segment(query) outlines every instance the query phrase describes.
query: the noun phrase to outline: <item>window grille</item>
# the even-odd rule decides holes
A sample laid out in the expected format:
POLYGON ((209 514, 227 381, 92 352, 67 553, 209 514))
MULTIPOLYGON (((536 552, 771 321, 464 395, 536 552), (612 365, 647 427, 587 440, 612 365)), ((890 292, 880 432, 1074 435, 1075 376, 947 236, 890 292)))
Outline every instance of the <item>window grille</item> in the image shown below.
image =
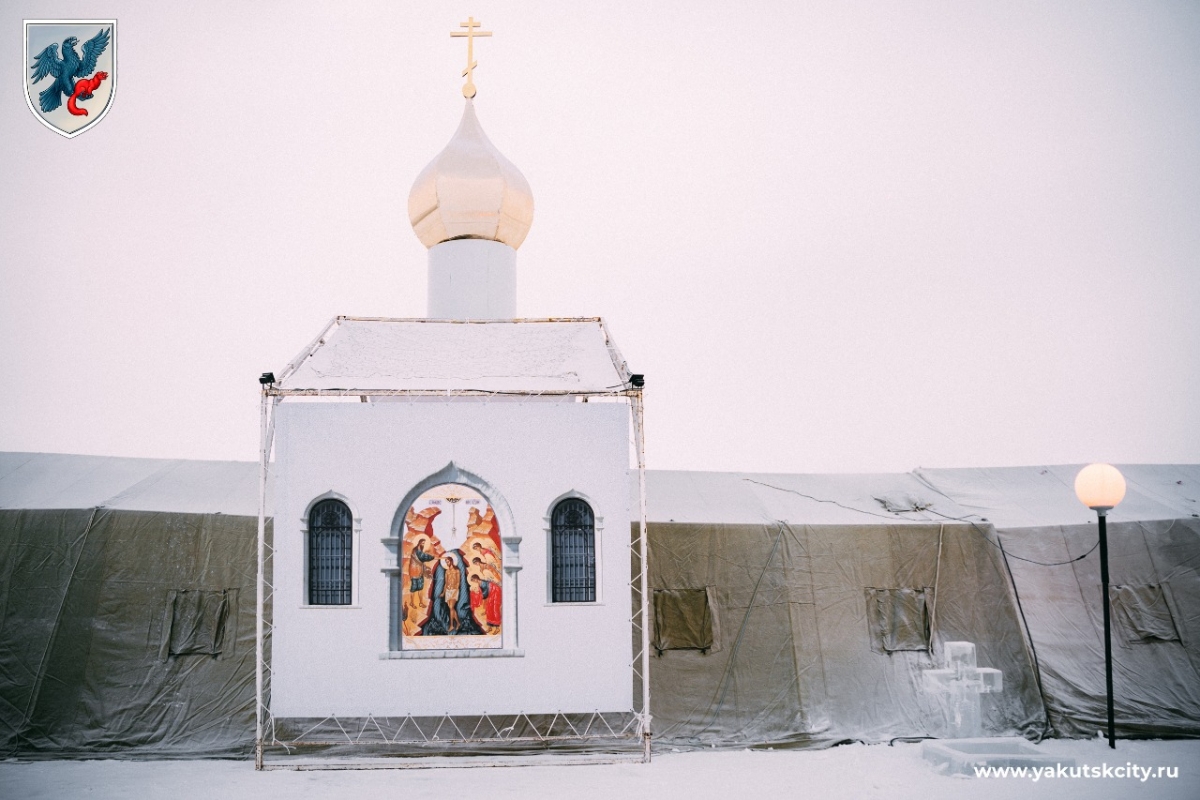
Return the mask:
POLYGON ((308 601, 310 605, 348 605, 352 603, 352 516, 347 504, 335 499, 326 499, 316 504, 310 513, 308 532, 308 601))
POLYGON ((595 524, 593 511, 585 501, 577 498, 569 498, 557 504, 553 511, 551 519, 552 577, 552 602, 596 602, 595 524))

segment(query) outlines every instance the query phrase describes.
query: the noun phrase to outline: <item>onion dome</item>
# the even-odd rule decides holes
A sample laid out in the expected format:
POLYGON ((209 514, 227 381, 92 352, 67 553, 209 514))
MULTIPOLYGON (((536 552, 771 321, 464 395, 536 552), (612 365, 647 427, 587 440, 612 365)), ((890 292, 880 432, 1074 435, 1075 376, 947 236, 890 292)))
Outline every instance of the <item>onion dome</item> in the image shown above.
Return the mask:
POLYGON ((524 240, 532 224, 534 203, 530 186, 519 170, 499 152, 486 136, 475 114, 473 100, 467 99, 461 122, 450 142, 417 177, 409 196, 409 218, 416 235, 428 249, 452 239, 482 239, 500 242, 516 249, 524 240))

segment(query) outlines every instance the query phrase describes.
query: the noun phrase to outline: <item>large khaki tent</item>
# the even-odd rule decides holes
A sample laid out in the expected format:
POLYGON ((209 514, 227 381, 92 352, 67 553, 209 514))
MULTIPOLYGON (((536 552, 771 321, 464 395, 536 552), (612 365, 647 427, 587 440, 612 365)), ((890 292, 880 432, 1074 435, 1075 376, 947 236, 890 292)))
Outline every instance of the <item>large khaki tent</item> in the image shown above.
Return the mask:
MULTIPOLYGON (((826 745, 840 741, 943 735, 945 707, 925 690, 922 678, 948 640, 976 643, 979 665, 1003 671, 1004 692, 982 696, 987 732, 1071 736, 1093 736, 1105 714, 1095 519, 1072 498, 1074 467, 922 471, 896 475, 766 475, 649 471, 647 478, 654 648, 651 670, 655 738, 666 746, 826 745)), ((256 464, 6 453, 0 458, 0 751, 7 755, 210 755, 248 752, 253 742, 254 604, 256 464)), ((1122 466, 1131 488, 1110 524, 1118 735, 1199 735, 1200 724, 1200 466, 1122 466)))
MULTIPOLYGON (((1076 501, 1072 485, 1078 466, 922 471, 899 475, 765 475, 681 472, 652 472, 647 480, 650 509, 650 581, 658 606, 656 637, 665 648, 650 666, 656 737, 676 743, 812 743, 945 735, 945 706, 923 688, 922 672, 935 665, 945 641, 970 641, 977 645, 978 665, 1002 670, 1005 691, 981 696, 986 733, 1091 737, 1105 722, 1103 634, 1095 515, 1076 501), (885 620, 877 603, 891 599, 885 620), (903 593, 920 601, 904 608, 903 593)), ((1123 466, 1130 492, 1110 518, 1110 559, 1114 598, 1117 732, 1122 736, 1200 735, 1200 468, 1193 466, 1123 466)))
MULTIPOLYGON (((1124 736, 1200 736, 1200 466, 1121 466, 1130 487, 1125 499, 1109 516, 1108 539, 1113 622, 1114 689, 1117 733, 1124 736)), ((916 476, 960 504, 966 512, 990 521, 1002 537, 1038 661, 1050 723, 1056 736, 1089 737, 1106 724, 1103 632, 1096 516, 1076 501, 1071 488, 1078 466, 1013 469, 918 470, 916 476), (1048 569, 1044 563, 1069 563, 1048 569)))
POLYGON ((943 497, 932 507, 933 494, 910 475, 846 476, 751 475, 673 472, 656 474, 647 495, 651 498, 650 581, 656 604, 655 639, 661 652, 651 665, 651 693, 656 735, 671 743, 824 744, 847 740, 884 741, 897 737, 947 735, 941 697, 925 692, 922 679, 947 640, 975 643, 979 665, 1002 670, 1006 691, 984 697, 986 727, 989 732, 1038 736, 1045 731, 1045 713, 1037 682, 1037 668, 1025 635, 1004 560, 993 528, 956 522, 962 511, 943 497), (697 642, 704 613, 712 620, 697 642))
POLYGON ((0 454, 0 752, 10 755, 213 755, 245 752, 254 736, 255 588, 258 497, 257 464, 5 453, 0 454))

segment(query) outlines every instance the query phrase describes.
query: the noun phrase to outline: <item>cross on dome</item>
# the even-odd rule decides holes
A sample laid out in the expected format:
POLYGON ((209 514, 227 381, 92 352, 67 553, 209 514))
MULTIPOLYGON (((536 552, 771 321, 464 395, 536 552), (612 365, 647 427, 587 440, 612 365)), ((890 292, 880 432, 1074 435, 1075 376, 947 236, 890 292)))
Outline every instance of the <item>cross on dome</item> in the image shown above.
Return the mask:
POLYGON ((473 38, 478 37, 492 37, 492 32, 474 30, 480 27, 481 23, 474 20, 473 15, 465 23, 460 23, 460 27, 465 28, 465 31, 452 31, 449 35, 453 38, 466 37, 468 46, 467 53, 467 65, 462 74, 467 80, 462 90, 464 97, 471 100, 476 94, 476 87, 473 81, 473 71, 477 64, 473 55, 473 38))

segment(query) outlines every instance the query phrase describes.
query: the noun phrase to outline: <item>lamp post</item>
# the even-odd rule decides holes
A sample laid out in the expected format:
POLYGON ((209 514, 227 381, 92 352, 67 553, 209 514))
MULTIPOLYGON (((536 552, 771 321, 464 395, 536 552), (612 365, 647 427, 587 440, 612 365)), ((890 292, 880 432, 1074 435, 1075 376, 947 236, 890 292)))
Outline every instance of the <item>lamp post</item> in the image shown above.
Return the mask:
POLYGON ((1107 513, 1120 503, 1126 493, 1126 482, 1119 470, 1109 464, 1091 464, 1080 470, 1075 481, 1076 495, 1083 504, 1097 512, 1099 527, 1099 546, 1102 588, 1102 603, 1104 627, 1106 695, 1107 709, 1107 736, 1110 748, 1115 748, 1110 608, 1106 521, 1107 513))

